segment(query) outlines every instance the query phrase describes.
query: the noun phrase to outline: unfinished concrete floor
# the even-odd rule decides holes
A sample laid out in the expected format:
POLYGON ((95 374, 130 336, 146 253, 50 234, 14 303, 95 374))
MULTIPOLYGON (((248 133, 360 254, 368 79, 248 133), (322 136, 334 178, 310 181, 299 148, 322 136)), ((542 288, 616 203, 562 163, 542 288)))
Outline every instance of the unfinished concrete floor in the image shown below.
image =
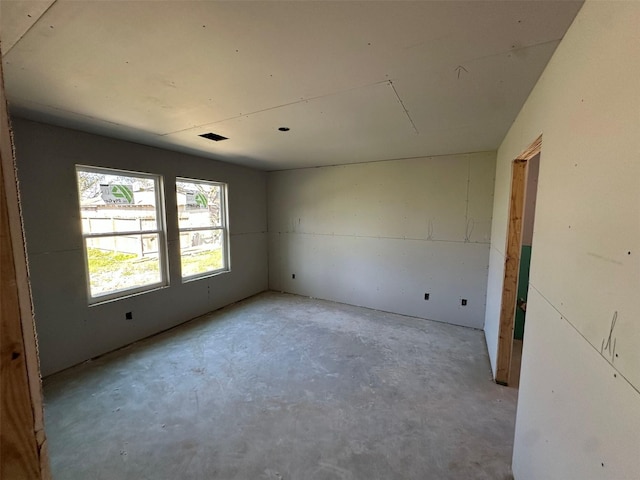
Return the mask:
POLYGON ((345 480, 370 479, 509 479, 517 391, 493 384, 482 331, 269 291, 135 345, 45 379, 46 423, 54 480, 200 479, 345 480))

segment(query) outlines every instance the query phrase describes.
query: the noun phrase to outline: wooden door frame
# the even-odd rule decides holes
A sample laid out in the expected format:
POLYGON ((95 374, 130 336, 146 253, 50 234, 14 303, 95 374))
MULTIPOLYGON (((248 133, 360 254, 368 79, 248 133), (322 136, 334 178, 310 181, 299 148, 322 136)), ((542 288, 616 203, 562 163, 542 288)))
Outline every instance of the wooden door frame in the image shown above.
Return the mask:
POLYGON ((13 146, 4 88, 2 66, 0 61, 0 271, 0 478, 47 480, 51 478, 45 438, 41 380, 28 273, 13 146))
POLYGON ((505 250, 505 260, 499 326, 495 382, 507 386, 509 382, 513 343, 515 308, 516 310, 518 281, 522 243, 522 231, 528 167, 528 162, 541 152, 542 134, 512 162, 511 187, 509 205, 509 212, 505 250))

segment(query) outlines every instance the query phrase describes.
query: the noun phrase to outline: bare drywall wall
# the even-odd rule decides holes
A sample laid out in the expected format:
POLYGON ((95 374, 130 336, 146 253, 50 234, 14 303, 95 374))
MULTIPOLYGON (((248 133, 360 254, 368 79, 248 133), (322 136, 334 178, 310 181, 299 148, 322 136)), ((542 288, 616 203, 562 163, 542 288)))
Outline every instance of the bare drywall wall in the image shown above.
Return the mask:
POLYGON ((28 257, 42 370, 46 375, 171 327, 207 312, 267 289, 266 173, 246 168, 20 119, 14 119, 16 154, 22 199, 28 257), (76 163, 160 174, 164 176, 169 252, 170 285, 165 288, 99 305, 88 306, 75 170, 76 163), (231 272, 182 284, 179 272, 177 222, 174 194, 176 176, 228 182, 229 188, 229 213, 231 272), (133 320, 125 320, 125 312, 133 312, 133 320))
POLYGON ((495 154, 490 152, 273 172, 268 177, 269 245, 269 286, 273 289, 467 326, 482 328, 484 315, 495 154))
POLYGON ((503 272, 511 161, 539 135, 543 134, 526 328, 514 451, 513 472, 517 480, 581 478, 586 479, 640 479, 640 458, 636 452, 640 440, 640 324, 637 320, 637 293, 640 289, 640 191, 637 184, 640 177, 640 93, 636 80, 640 77, 640 4, 636 2, 587 2, 582 8, 499 149, 497 165, 485 331, 492 364, 495 369, 501 283, 503 272))

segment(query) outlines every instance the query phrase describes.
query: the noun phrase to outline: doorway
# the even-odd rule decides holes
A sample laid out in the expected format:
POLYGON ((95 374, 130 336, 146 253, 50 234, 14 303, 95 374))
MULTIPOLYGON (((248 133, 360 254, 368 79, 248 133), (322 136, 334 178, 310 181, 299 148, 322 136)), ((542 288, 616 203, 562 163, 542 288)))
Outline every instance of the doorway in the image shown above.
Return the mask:
POLYGON ((519 384, 520 359, 521 349, 524 336, 529 269, 529 264, 531 256, 539 164, 542 136, 540 136, 520 155, 512 162, 511 189, 509 203, 509 213, 505 251, 505 263, 499 329, 496 374, 495 382, 508 387, 519 384))
POLYGON ((50 479, 44 426, 43 409, 39 364, 34 327, 26 258, 11 132, 4 87, 2 65, 0 61, 0 276, 2 280, 0 287, 0 303, 2 307, 0 317, 0 418, 4 420, 0 425, 0 476, 8 478, 50 479))

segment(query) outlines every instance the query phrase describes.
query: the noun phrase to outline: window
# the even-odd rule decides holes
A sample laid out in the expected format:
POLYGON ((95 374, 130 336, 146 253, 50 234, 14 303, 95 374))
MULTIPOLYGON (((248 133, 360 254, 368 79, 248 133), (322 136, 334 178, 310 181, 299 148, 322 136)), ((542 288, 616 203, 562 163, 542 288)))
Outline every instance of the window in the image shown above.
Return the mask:
POLYGON ((166 253, 161 177, 156 175, 82 166, 76 168, 90 302, 95 303, 156 288, 167 284, 166 253))
POLYGON ((191 279, 223 271, 228 271, 228 244, 226 198, 227 185, 222 183, 182 178, 176 178, 176 186, 180 239, 181 272, 183 279, 191 279))

